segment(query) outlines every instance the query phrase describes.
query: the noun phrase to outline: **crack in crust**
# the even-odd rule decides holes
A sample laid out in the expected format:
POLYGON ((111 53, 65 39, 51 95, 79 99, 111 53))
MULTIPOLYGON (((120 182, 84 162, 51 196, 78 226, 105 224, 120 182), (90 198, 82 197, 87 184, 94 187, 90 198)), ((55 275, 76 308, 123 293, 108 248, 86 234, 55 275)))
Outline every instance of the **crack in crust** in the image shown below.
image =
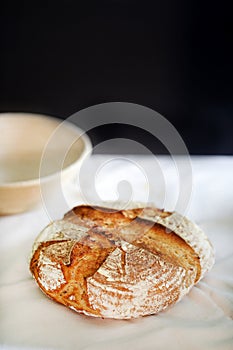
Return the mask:
POLYGON ((69 307, 77 312, 98 317, 123 318, 132 318, 157 313, 181 299, 200 278, 202 274, 202 265, 196 250, 188 244, 173 231, 167 232, 165 227, 157 221, 164 222, 174 215, 152 207, 116 211, 110 208, 83 206, 75 208, 66 214, 64 219, 50 224, 39 236, 34 244, 30 267, 32 273, 42 291, 54 300, 69 307))

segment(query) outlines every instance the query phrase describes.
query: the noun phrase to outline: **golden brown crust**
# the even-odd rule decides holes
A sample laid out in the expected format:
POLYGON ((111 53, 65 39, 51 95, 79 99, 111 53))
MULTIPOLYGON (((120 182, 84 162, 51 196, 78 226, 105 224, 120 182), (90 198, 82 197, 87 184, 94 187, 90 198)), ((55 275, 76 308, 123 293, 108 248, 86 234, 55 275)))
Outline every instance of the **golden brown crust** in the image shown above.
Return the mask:
POLYGON ((86 206, 77 206, 65 215, 61 224, 63 228, 63 222, 72 223, 72 233, 69 240, 69 225, 64 235, 61 230, 48 235, 50 237, 48 241, 37 242, 33 254, 30 265, 31 272, 42 290, 54 300, 79 312, 94 316, 120 318, 127 318, 136 317, 158 312, 173 304, 189 291, 195 282, 200 278, 201 268, 199 257, 192 247, 174 232, 168 230, 162 225, 143 218, 143 211, 145 216, 156 215, 162 218, 167 218, 172 214, 155 208, 139 208, 127 210, 116 210, 107 208, 86 206), (76 236, 74 232, 76 228, 82 232, 76 236), (50 239, 54 236, 60 239, 50 239))
MULTIPOLYGON (((140 208, 128 210, 121 210, 117 211, 109 208, 84 206, 78 206, 66 214, 64 218, 74 223, 90 227, 94 225, 102 227, 107 230, 106 233, 109 237, 116 236, 139 247, 142 247, 176 265, 184 267, 188 264, 190 265, 190 269, 196 269, 196 282, 199 278, 201 273, 201 268, 199 258, 193 249, 183 239, 173 232, 167 232, 163 226, 138 217, 144 210, 144 208, 140 208), (117 225, 117 233, 114 232, 117 225)), ((147 208, 147 212, 150 210, 164 218, 172 214, 156 208, 147 208)))
POLYGON ((87 293, 86 278, 92 276, 102 264, 106 258, 113 249, 113 244, 102 235, 95 232, 90 231, 87 235, 78 242, 75 242, 72 246, 70 259, 70 263, 67 265, 64 261, 63 256, 59 254, 60 250, 53 246, 69 242, 67 241, 52 241, 41 243, 39 247, 34 254, 30 264, 30 268, 41 289, 53 299, 67 306, 75 306, 77 309, 89 311, 96 315, 96 311, 90 308, 87 293), (40 255, 43 254, 43 258, 48 265, 48 263, 45 257, 49 259, 52 265, 54 264, 62 270, 65 282, 58 285, 57 288, 53 289, 46 287, 45 281, 41 281, 41 274, 43 263, 40 263, 40 255))

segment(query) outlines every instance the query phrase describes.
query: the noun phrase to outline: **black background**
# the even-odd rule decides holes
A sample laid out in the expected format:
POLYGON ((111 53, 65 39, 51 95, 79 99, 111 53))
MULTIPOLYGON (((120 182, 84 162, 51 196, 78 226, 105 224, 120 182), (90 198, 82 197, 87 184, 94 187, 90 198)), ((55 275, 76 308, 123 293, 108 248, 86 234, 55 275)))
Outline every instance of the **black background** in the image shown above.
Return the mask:
MULTIPOLYGON (((191 154, 233 154, 233 132, 232 43, 232 13, 229 2, 195 1, 129 1, 125 0, 91 1, 81 2, 77 1, 50 1, 46 3, 33 1, 2 1, 0 24, 1 36, 1 50, 0 111, 20 111, 42 113, 65 118, 79 110, 95 104, 114 101, 132 102, 150 107, 165 116, 178 129, 191 154)), ((153 138, 141 130, 118 126, 99 127, 91 132, 92 141, 96 144, 107 138, 118 137, 132 137, 148 146, 155 152, 164 152, 163 148, 153 138)))

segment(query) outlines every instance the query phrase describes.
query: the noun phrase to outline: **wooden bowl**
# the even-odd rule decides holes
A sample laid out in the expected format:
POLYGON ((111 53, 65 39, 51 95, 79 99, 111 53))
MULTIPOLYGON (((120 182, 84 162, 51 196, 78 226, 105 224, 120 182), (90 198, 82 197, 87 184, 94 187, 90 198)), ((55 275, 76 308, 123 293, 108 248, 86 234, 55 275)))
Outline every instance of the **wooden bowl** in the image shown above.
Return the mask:
POLYGON ((45 184, 52 188, 57 181, 58 177, 69 182, 76 175, 84 158, 92 151, 91 143, 87 135, 79 128, 73 124, 59 119, 42 115, 23 113, 0 113, 0 215, 11 214, 26 211, 36 205, 41 199, 41 184, 45 184))

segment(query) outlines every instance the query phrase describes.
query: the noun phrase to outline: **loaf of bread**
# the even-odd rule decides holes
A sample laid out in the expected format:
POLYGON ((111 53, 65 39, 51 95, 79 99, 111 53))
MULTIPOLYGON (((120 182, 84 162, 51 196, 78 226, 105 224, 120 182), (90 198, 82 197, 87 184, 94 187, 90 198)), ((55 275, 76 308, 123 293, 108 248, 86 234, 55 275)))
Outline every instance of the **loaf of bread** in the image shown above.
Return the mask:
POLYGON ((176 213, 165 212, 154 207, 135 207, 128 209, 117 210, 110 208, 81 205, 66 214, 63 219, 53 222, 44 229, 35 241, 30 262, 30 270, 42 291, 52 299, 76 311, 87 315, 106 318, 125 319, 134 318, 157 313, 179 301, 211 268, 214 262, 214 255, 212 246, 206 236, 200 228, 186 218, 176 213))

